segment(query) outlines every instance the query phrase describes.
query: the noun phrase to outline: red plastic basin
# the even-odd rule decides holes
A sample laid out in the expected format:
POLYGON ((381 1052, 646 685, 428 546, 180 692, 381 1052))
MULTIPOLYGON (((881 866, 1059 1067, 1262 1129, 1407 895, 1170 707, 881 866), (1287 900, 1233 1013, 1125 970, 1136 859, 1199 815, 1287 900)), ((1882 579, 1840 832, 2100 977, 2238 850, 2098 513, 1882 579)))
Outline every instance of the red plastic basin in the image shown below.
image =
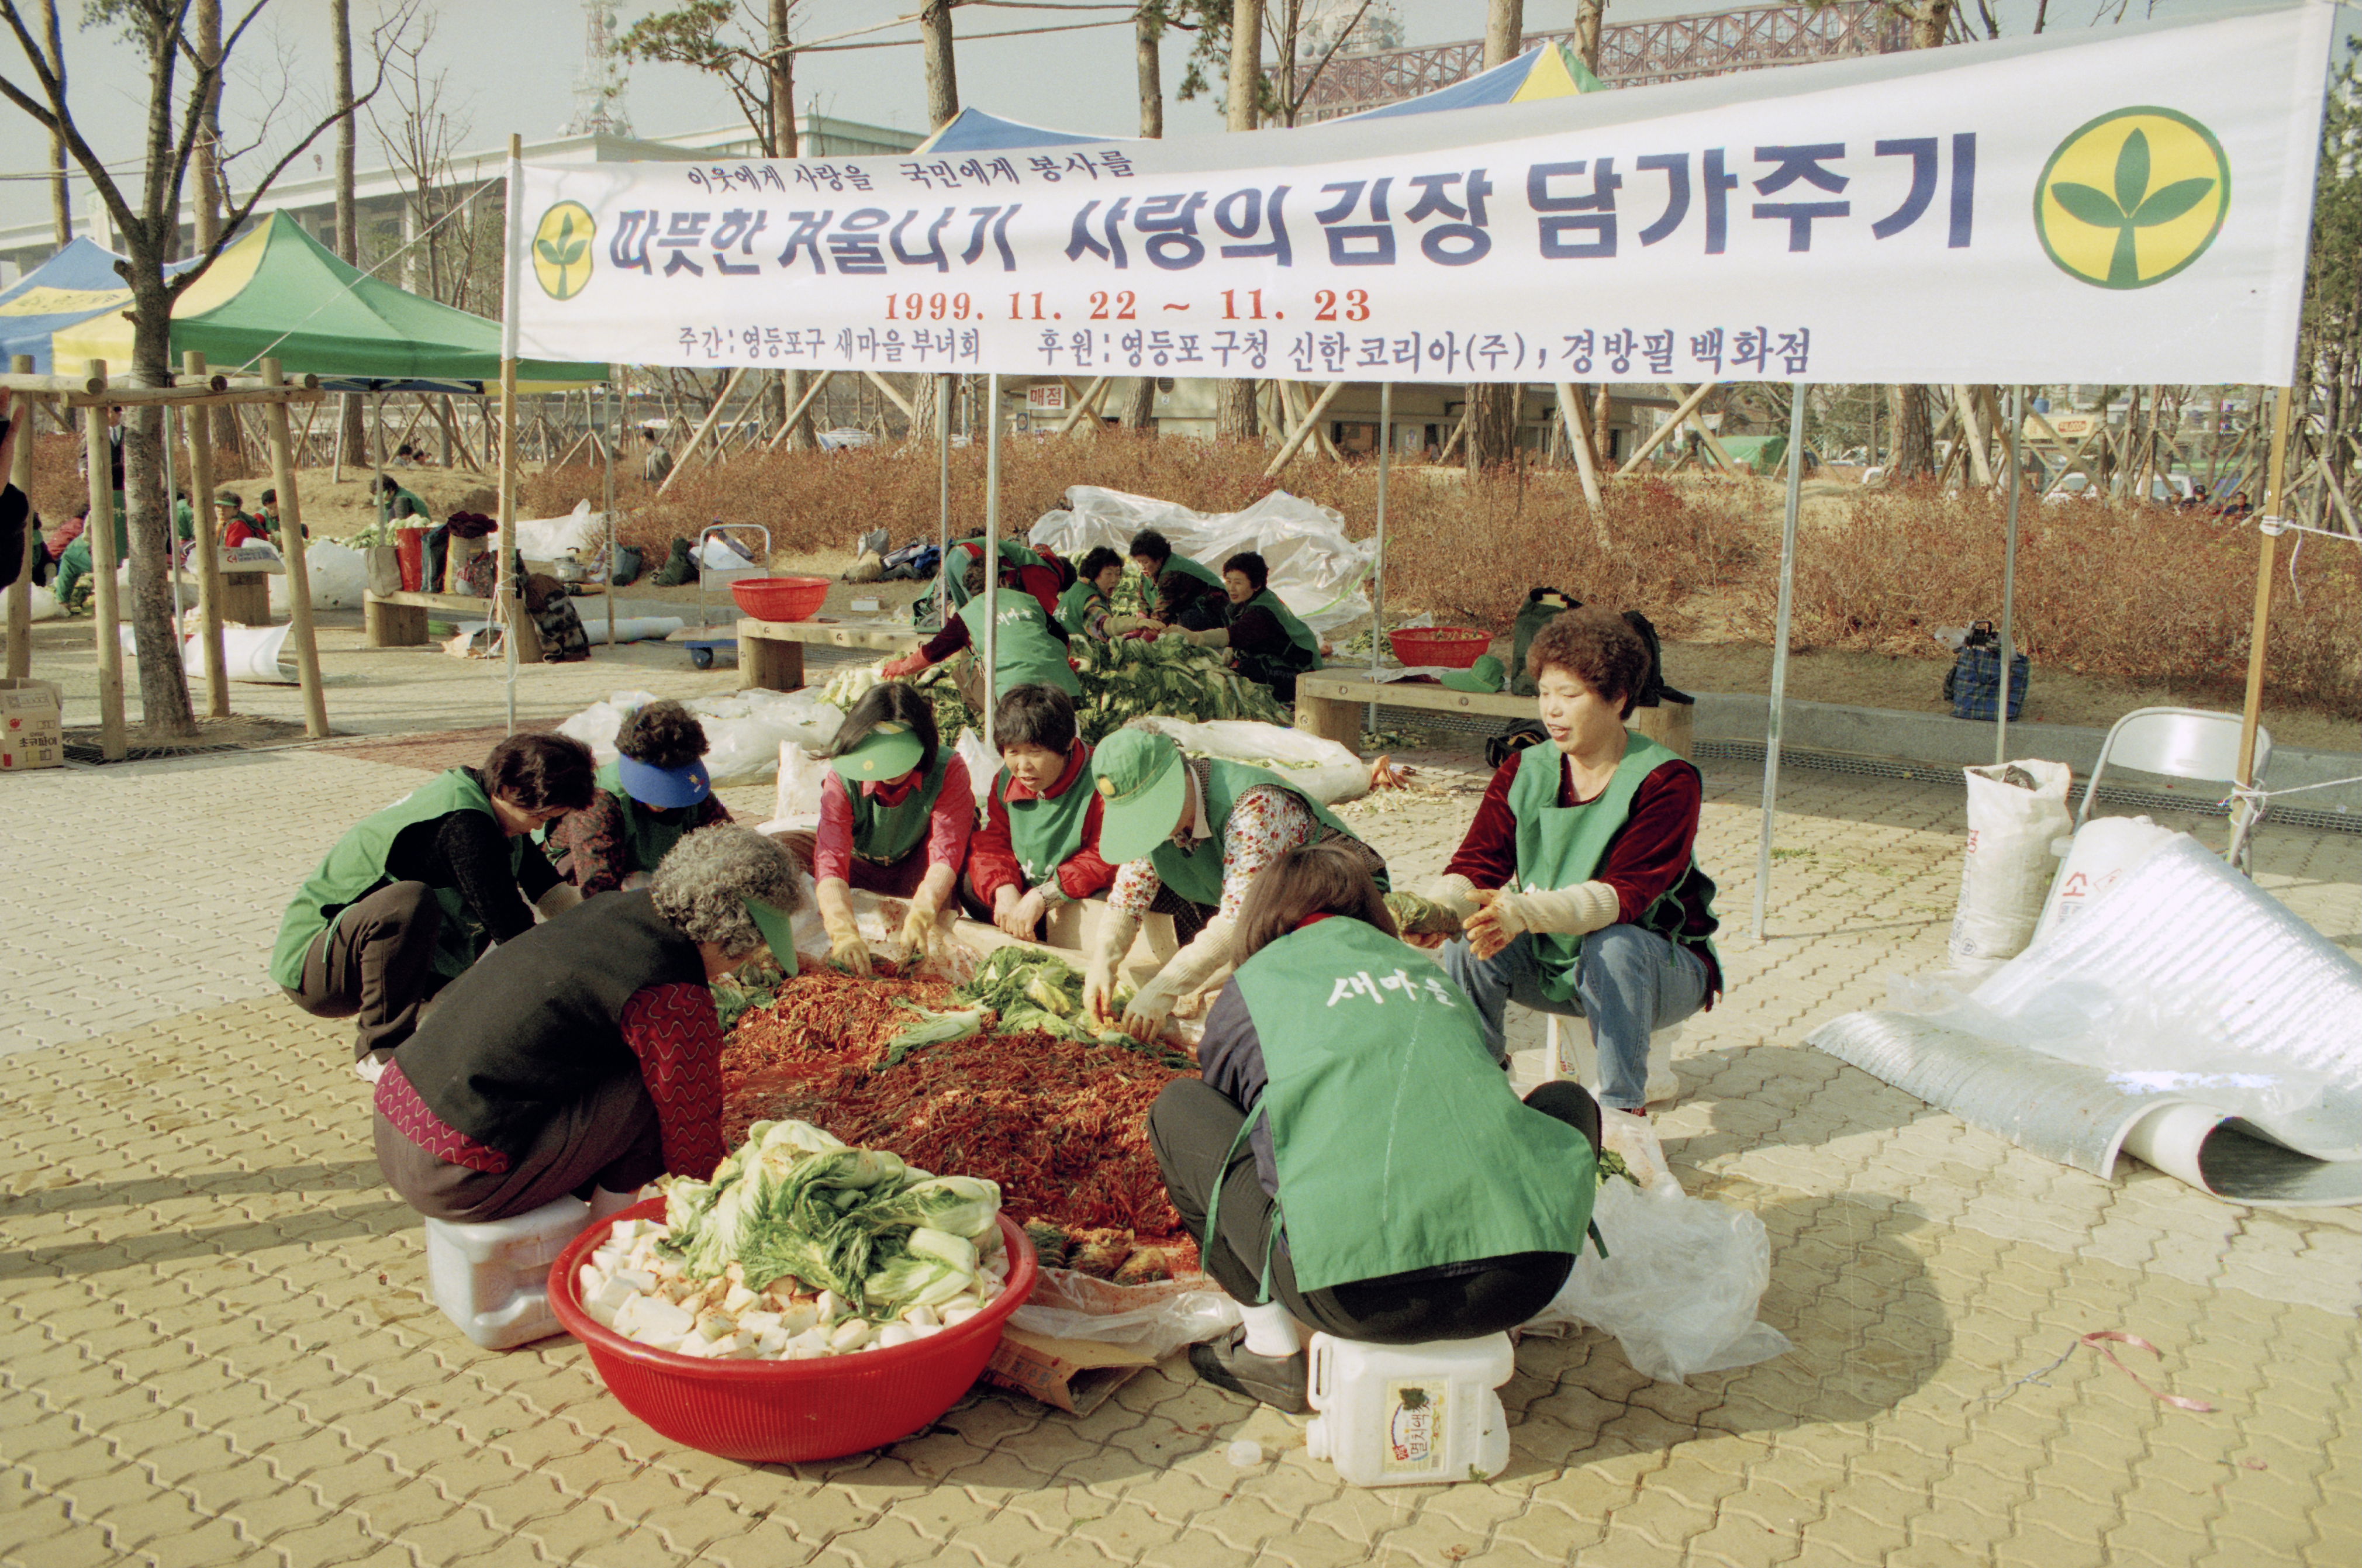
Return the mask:
MULTIPOLYGON (((585 1345, 602 1378, 627 1409, 666 1438, 722 1457, 753 1463, 813 1462, 881 1447, 923 1429, 951 1407, 978 1378, 1000 1340, 1004 1320, 1030 1296, 1039 1275, 1036 1252, 1021 1229, 1003 1214, 999 1220, 1010 1260, 1010 1277, 999 1297, 966 1322, 904 1346, 800 1361, 705 1361, 641 1345, 596 1322, 579 1304, 577 1274, 590 1253, 605 1240, 613 1222, 592 1226, 575 1240, 551 1267, 547 1294, 560 1322, 585 1345)), ((631 1207, 613 1218, 663 1220, 665 1201, 657 1198, 631 1207)))
POLYGON ((807 619, 822 606, 830 582, 824 578, 791 576, 740 579, 731 581, 732 593, 744 612, 755 619, 776 622, 794 622, 807 619))
POLYGON ((1480 630, 1453 627, 1429 627, 1396 630, 1388 634, 1397 660, 1405 666, 1428 666, 1469 668, 1485 653, 1493 635, 1480 630))

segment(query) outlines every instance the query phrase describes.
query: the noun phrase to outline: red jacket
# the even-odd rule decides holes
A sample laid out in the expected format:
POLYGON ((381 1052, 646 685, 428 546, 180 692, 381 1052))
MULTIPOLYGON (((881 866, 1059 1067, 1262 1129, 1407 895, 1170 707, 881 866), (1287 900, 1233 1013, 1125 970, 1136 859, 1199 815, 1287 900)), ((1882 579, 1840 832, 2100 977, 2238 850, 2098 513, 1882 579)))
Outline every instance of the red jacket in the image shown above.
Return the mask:
MULTIPOLYGON (((1014 886, 1021 894, 1028 887, 1014 853, 1007 797, 1028 801, 1038 797, 1012 776, 1003 790, 998 780, 988 795, 987 821, 971 836, 967 874, 977 894, 988 907, 1001 886, 1014 886)), ((1059 888, 1071 899, 1081 899, 1111 887, 1117 870, 1098 853, 1103 805, 1096 794, 1086 811, 1081 847, 1058 868, 1059 888)), ((1073 743, 1067 767, 1045 796, 1057 799, 1072 788, 1085 788, 1090 749, 1078 739, 1073 743)))

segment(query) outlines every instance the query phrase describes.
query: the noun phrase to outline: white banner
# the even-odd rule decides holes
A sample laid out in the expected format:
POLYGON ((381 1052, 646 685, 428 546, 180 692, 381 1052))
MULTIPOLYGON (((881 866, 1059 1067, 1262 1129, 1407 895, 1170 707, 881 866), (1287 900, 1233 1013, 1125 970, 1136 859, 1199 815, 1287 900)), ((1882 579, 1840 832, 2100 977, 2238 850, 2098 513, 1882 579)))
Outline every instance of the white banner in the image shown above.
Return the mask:
POLYGON ((2299 318, 2334 6, 2319 3, 2237 16, 1749 72, 1704 82, 1287 130, 981 152, 751 162, 525 165, 520 353, 557 359, 888 372, 1274 377, 1311 380, 2287 382, 2299 318))

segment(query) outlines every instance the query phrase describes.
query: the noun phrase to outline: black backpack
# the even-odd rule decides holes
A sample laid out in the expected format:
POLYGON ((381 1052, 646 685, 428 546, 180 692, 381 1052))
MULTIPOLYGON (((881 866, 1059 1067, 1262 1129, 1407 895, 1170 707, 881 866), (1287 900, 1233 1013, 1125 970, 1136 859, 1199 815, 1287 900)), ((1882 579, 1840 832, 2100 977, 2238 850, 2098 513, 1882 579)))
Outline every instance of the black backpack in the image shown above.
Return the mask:
POLYGON ((1528 650, 1535 635, 1560 613, 1580 606, 1581 602, 1552 587, 1537 587, 1530 590, 1528 599, 1518 613, 1513 625, 1513 656, 1509 689, 1514 695, 1535 696, 1536 685, 1527 668, 1528 650))

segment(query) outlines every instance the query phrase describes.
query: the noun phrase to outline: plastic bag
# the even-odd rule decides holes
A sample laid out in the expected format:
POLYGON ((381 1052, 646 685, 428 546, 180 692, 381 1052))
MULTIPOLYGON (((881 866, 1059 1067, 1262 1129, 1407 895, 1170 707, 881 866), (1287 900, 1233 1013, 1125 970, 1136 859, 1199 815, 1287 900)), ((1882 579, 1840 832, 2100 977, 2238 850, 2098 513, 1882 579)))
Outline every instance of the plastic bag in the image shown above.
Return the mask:
POLYGON ((781 742, 773 819, 763 825, 761 831, 773 832, 816 829, 820 819, 822 786, 830 766, 823 756, 792 741, 781 742))
POLYGON ((1770 1277, 1769 1236, 1758 1217, 1744 1209, 1701 1198, 1651 1197, 1617 1177, 1601 1187, 1593 1216, 1611 1255, 1604 1261, 1586 1244, 1557 1297, 1525 1326, 1529 1331, 1581 1324, 1610 1332, 1619 1341, 1632 1367, 1659 1381, 1680 1383, 1692 1375, 1754 1364, 1794 1348, 1782 1332, 1756 1320, 1757 1308, 1770 1277))
POLYGON ((1268 587, 1315 632, 1328 632, 1370 613, 1364 584, 1374 559, 1374 542, 1347 540, 1341 513, 1275 490, 1242 512, 1209 515, 1170 502, 1091 486, 1073 486, 1065 493, 1066 510, 1045 513, 1028 533, 1029 544, 1046 545, 1069 560, 1077 560, 1096 545, 1126 554, 1131 536, 1149 527, 1163 533, 1175 552, 1218 571, 1225 558, 1244 550, 1262 554, 1269 569, 1268 587))
MULTIPOLYGON (((315 609, 359 608, 367 584, 366 553, 326 539, 310 540, 305 550, 305 566, 312 606, 315 609)), ((288 580, 282 570, 269 582, 270 607, 274 613, 287 613, 290 606, 288 580)), ((241 563, 237 569, 253 570, 254 567, 241 563)))
POLYGON ((33 622, 40 622, 58 618, 63 613, 55 596, 47 587, 36 584, 28 588, 28 619, 33 622))
MULTIPOLYGON (((684 705, 700 719, 709 742, 705 759, 710 779, 715 787, 767 781, 778 772, 781 742, 793 741, 814 754, 826 751, 843 720, 842 712, 804 691, 778 692, 754 689, 689 700, 684 705)), ((602 767, 616 758, 615 737, 626 715, 657 697, 646 691, 620 691, 560 723, 558 732, 589 745, 602 767)))
POLYGON ((1187 1345, 1215 1338, 1242 1321, 1239 1305, 1204 1275, 1127 1287, 1071 1270, 1044 1266, 1032 1297, 1008 1319, 1011 1328, 1052 1337, 1116 1344, 1159 1360, 1187 1345))
POLYGON ((987 750, 982 738, 972 728, 963 727, 955 745, 955 753, 965 765, 977 810, 982 811, 988 792, 999 768, 999 759, 987 750))
POLYGON ((2052 841, 2070 831, 2071 818, 2065 802, 2072 769, 2063 764, 2030 758, 1997 767, 1966 768, 1969 833, 1959 905, 1949 935, 1949 951, 1957 966, 1991 966, 2022 952, 2034 934, 2053 875, 2052 841), (2032 789, 2010 778, 2032 779, 2032 789))
POLYGON ((605 514, 592 512, 587 499, 579 502, 570 513, 557 518, 520 519, 513 524, 518 550, 526 561, 552 563, 564 559, 569 551, 579 551, 586 558, 603 546, 607 537, 605 514))

